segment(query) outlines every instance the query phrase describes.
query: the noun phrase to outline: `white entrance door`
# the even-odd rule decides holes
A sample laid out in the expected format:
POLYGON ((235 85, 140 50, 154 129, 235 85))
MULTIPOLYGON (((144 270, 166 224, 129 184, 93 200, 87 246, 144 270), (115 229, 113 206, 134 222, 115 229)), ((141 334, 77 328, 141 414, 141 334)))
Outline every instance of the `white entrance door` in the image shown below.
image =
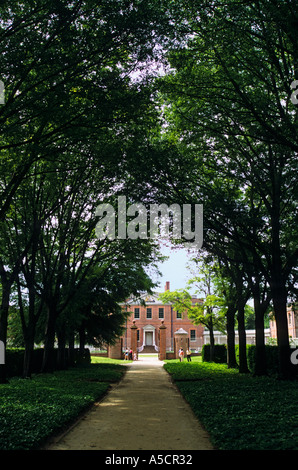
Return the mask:
POLYGON ((145 344, 148 346, 152 346, 153 344, 153 332, 151 331, 147 331, 146 334, 145 344))

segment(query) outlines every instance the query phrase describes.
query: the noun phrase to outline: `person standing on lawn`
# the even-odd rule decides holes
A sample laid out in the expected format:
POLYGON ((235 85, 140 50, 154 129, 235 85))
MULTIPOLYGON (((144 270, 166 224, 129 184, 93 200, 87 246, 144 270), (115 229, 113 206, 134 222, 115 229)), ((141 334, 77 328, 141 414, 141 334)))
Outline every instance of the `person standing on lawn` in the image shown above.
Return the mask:
POLYGON ((184 356, 184 352, 182 347, 179 352, 180 362, 183 362, 184 356))
POLYGON ((187 361, 190 362, 191 362, 191 352, 188 348, 186 352, 187 357, 187 361))

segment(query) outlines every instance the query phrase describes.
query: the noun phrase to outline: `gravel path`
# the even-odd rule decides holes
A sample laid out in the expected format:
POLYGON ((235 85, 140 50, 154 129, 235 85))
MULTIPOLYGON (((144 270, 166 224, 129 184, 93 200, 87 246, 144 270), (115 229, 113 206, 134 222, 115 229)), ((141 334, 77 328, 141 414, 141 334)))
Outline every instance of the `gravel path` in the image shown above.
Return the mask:
POLYGON ((208 435, 200 424, 163 367, 163 362, 154 357, 140 356, 139 360, 126 365, 128 369, 122 381, 112 388, 102 401, 97 403, 74 425, 66 432, 52 441, 44 450, 213 450, 208 435))

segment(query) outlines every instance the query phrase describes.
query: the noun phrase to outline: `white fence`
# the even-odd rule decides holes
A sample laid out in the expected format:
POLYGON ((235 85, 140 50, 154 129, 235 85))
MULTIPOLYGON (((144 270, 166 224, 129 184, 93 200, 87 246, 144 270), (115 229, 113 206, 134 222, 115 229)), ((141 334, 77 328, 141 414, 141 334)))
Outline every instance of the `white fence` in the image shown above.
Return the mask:
MULTIPOLYGON (((214 334, 215 344, 227 344, 227 335, 222 333, 218 331, 214 331, 214 334)), ((255 330, 246 330, 246 343, 249 344, 255 344, 255 330)), ((203 336, 204 340, 204 344, 209 344, 210 342, 210 335, 208 330, 205 330, 203 336)), ((267 343, 270 338, 270 329, 268 328, 269 329, 265 329, 265 343, 267 343)), ((239 344, 239 339, 238 332, 239 331, 235 330, 235 344, 239 344)))

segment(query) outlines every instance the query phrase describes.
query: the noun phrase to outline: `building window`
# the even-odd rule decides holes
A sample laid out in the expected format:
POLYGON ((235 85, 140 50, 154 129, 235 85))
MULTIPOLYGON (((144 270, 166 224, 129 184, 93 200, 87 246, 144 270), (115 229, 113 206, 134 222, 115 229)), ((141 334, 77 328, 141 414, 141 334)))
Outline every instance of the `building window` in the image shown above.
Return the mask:
POLYGON ((159 308, 159 319, 163 319, 164 317, 164 308, 159 308))
POLYGON ((152 309, 151 308, 147 308, 147 319, 151 319, 152 317, 152 309))
POLYGON ((176 317, 177 319, 181 319, 182 317, 182 313, 177 311, 176 314, 177 316, 176 317))
POLYGON ((140 339, 140 330, 137 330, 137 341, 141 340, 140 339))
POLYGON ((191 341, 195 341, 196 339, 196 330, 190 330, 190 339, 191 341))
POLYGON ((140 317, 140 310, 139 308, 135 308, 134 311, 134 317, 135 319, 139 319, 140 317))

